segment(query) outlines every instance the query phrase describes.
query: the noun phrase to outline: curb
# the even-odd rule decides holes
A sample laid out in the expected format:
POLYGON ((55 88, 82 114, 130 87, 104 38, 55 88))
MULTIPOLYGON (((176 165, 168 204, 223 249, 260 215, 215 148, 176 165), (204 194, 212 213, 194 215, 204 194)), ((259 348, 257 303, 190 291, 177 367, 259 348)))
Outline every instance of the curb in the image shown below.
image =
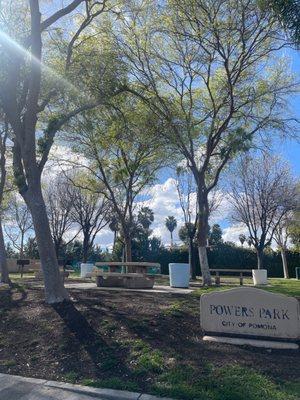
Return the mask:
MULTIPOLYGON (((163 397, 159 397, 137 392, 133 392, 118 390, 102 388, 96 388, 85 386, 55 381, 46 380, 44 379, 30 378, 14 375, 0 373, 0 382, 5 379, 10 381, 11 384, 14 380, 16 384, 19 383, 24 382, 38 386, 42 386, 47 388, 60 389, 71 393, 84 395, 92 397, 96 399, 103 400, 172 400, 174 399, 163 397)), ((1 386, 0 388, 0 399, 1 397, 1 386)), ((10 386, 13 387, 13 384, 10 386)))

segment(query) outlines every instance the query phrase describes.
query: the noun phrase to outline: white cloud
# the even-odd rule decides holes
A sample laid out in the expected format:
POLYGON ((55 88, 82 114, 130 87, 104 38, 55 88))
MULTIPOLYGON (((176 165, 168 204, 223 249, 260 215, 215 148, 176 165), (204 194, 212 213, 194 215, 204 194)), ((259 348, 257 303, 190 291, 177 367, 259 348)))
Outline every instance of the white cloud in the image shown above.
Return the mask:
MULTIPOLYGON (((153 210, 155 220, 151 227, 153 231, 153 235, 160 237, 164 244, 170 245, 170 233, 165 226, 165 220, 167 216, 174 216, 177 221, 177 227, 173 233, 174 242, 181 243, 177 232, 184 223, 183 215, 178 196, 175 179, 170 177, 163 182, 156 184, 141 194, 141 198, 146 198, 147 200, 137 202, 137 209, 142 206, 148 206, 153 210)), ((87 161, 84 157, 73 153, 67 146, 56 144, 52 147, 43 178, 47 181, 54 179, 62 170, 66 171, 74 168, 69 162, 79 165, 86 165, 87 161)), ((213 212, 210 220, 210 224, 219 223, 228 217, 229 210, 229 203, 223 192, 219 191, 216 194, 217 202, 221 203, 216 211, 213 212)), ((97 236, 94 243, 104 248, 108 247, 111 250, 113 243, 113 233, 106 226, 97 236)), ((73 229, 68 236, 73 235, 73 229)), ((78 238, 81 238, 79 234, 78 238)))
MULTIPOLYGON (((177 232, 184 223, 183 215, 179 200, 174 178, 168 178, 166 181, 155 185, 147 190, 147 200, 138 202, 136 209, 143 206, 147 206, 153 210, 154 214, 154 221, 151 227, 154 236, 160 237, 165 246, 170 244, 170 234, 165 225, 165 220, 167 216, 174 216, 177 221, 177 227, 173 233, 174 242, 181 243, 177 232)), ((230 208, 228 200, 220 190, 216 195, 220 204, 218 209, 214 212, 210 221, 210 224, 219 223, 222 221, 228 216, 230 208)), ((103 248, 107 248, 111 249, 113 244, 113 234, 107 226, 97 236, 95 240, 95 244, 99 245, 103 248)))
POLYGON ((240 224, 235 224, 228 227, 223 230, 223 234, 222 237, 225 242, 229 242, 227 241, 233 242, 239 245, 240 245, 239 236, 240 234, 244 234, 247 237, 249 234, 247 228, 244 224, 242 224, 238 223, 240 224))
MULTIPOLYGON (((155 236, 161 237, 163 244, 170 245, 170 234, 165 225, 165 220, 167 216, 171 215, 175 217, 177 221, 177 227, 173 233, 174 241, 180 243, 180 240, 178 236, 178 231, 184 223, 184 219, 182 210, 180 204, 176 187, 175 179, 169 178, 164 182, 153 186, 148 193, 150 198, 141 204, 151 208, 154 212, 155 220, 151 227, 155 236)), ((212 214, 210 220, 210 224, 220 223, 228 217, 230 212, 230 204, 227 198, 222 191, 217 191, 215 197, 219 207, 212 214)))
POLYGON ((63 171, 65 172, 74 170, 74 168, 80 168, 87 165, 87 159, 83 156, 73 152, 71 150, 68 146, 63 145, 55 143, 52 147, 49 156, 48 160, 43 173, 43 177, 44 181, 49 181, 54 178, 63 171))
POLYGON ((180 205, 177 191, 175 181, 173 178, 169 178, 163 183, 157 184, 150 188, 148 192, 150 198, 142 203, 142 205, 150 207, 153 211, 155 220, 151 227, 153 231, 153 235, 157 236, 161 238, 163 243, 170 244, 170 233, 165 226, 165 220, 167 216, 174 216, 177 221, 177 227, 173 233, 174 241, 179 241, 178 234, 178 229, 183 225, 184 221, 182 211, 180 205))

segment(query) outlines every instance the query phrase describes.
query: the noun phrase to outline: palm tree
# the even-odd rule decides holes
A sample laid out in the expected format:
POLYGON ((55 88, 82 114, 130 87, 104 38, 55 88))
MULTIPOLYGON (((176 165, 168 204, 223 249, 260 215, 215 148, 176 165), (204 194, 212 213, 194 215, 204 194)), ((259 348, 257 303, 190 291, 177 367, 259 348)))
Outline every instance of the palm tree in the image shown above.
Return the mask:
POLYGON ((141 224, 144 229, 149 229, 149 228, 151 224, 154 220, 154 212, 148 207, 142 207, 139 211, 137 218, 138 222, 141 224))
POLYGON ((169 230, 171 237, 171 247, 173 247, 173 232, 177 225, 177 221, 174 216, 168 216, 165 221, 165 225, 168 230, 169 230))
POLYGON ((243 245, 246 240, 246 236, 244 234, 240 234, 239 236, 239 240, 243 248, 243 245))
POLYGON ((114 231, 114 235, 113 250, 115 247, 117 237, 117 233, 119 229, 118 220, 116 216, 111 216, 109 223, 109 228, 113 233, 114 231))
POLYGON ((251 238, 249 237, 248 236, 247 242, 249 247, 251 247, 253 243, 251 238))

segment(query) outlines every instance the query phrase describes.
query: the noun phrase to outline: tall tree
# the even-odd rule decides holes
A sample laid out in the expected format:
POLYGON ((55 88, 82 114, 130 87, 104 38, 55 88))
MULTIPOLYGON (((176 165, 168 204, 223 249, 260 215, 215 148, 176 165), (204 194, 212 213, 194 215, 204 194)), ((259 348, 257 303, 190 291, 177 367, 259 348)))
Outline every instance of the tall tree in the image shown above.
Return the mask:
POLYGON ((114 215, 111 215, 109 218, 109 222, 108 226, 110 230, 114 233, 113 247, 112 250, 114 251, 115 246, 117 238, 117 234, 119 230, 118 218, 114 215))
POLYGON ((240 234, 239 236, 239 240, 243 248, 243 246, 246 240, 246 236, 244 234, 240 234))
POLYGON ((259 4, 263 11, 268 10, 272 10, 272 16, 278 19, 278 20, 288 35, 288 40, 297 45, 298 47, 300 44, 300 5, 298 0, 258 0, 258 4, 259 4))
MULTIPOLYGON (((86 23, 76 26, 76 19, 72 18, 72 25, 75 29, 75 35, 66 33, 64 37, 69 41, 64 57, 67 71, 70 64, 68 55, 72 53, 75 41, 88 25, 90 15, 101 14, 105 8, 106 1, 73 0, 50 15, 41 16, 39 0, 29 0, 29 2, 18 2, 18 6, 9 1, 1 4, 0 23, 0 55, 1 63, 0 86, 0 105, 3 109, 7 120, 13 132, 14 141, 13 146, 13 167, 16 184, 32 215, 41 261, 45 286, 46 301, 50 303, 61 302, 68 297, 60 275, 41 187, 41 176, 49 154, 55 135, 68 120, 84 110, 96 107, 103 99, 90 99, 86 89, 82 89, 83 96, 76 90, 76 99, 74 107, 68 102, 67 106, 63 109, 65 103, 61 100, 66 91, 72 89, 74 94, 74 86, 50 68, 52 58, 43 52, 48 36, 43 34, 49 29, 54 29, 56 23, 66 16, 74 12, 78 8, 85 16, 86 23), (42 128, 44 135, 40 135, 42 128), (39 137, 39 146, 36 145, 39 137), (52 107, 46 107, 51 103, 52 107)), ((77 80, 77 86, 82 82, 77 80)))
POLYGON ((234 176, 231 182, 229 196, 231 200, 233 211, 232 219, 236 222, 244 224, 247 228, 249 233, 251 242, 256 249, 257 257, 257 264, 259 269, 263 268, 263 257, 264 249, 271 245, 274 234, 279 227, 285 217, 295 206, 296 187, 287 165, 275 157, 265 155, 261 158, 251 158, 248 156, 243 158, 238 165, 237 169, 232 172, 234 176))
POLYGON ((288 231, 291 239, 291 242, 294 246, 295 250, 299 251, 300 249, 300 185, 298 182, 297 187, 297 192, 295 210, 293 211, 288 231))
POLYGON ((131 245, 135 223, 134 212, 138 196, 155 180, 157 172, 165 162, 158 137, 156 141, 149 140, 149 136, 158 135, 160 127, 159 120, 140 102, 133 98, 128 98, 121 97, 115 103, 102 108, 97 114, 89 113, 77 119, 76 124, 70 127, 68 139, 72 139, 74 151, 84 155, 87 161, 84 165, 80 160, 79 167, 77 161, 72 164, 89 172, 90 179, 87 185, 96 192, 103 194, 109 203, 112 211, 118 220, 120 231, 120 239, 125 243, 125 253, 126 261, 132 261, 131 245))
POLYGON ((3 232, 3 222, 4 202, 4 198, 6 179, 7 174, 6 167, 6 159, 7 153, 6 151, 8 135, 8 124, 4 121, 0 121, 0 274, 1 272, 0 278, 0 282, 6 283, 10 283, 9 275, 8 271, 6 255, 6 251, 3 232))
POLYGON ((187 235, 188 240, 187 240, 189 255, 189 262, 192 279, 196 279, 196 267, 194 257, 194 240, 196 235, 198 214, 197 208, 196 189, 195 182, 192 175, 187 167, 182 165, 176 168, 176 186, 180 204, 183 214, 185 223, 179 232, 179 236, 181 240, 187 235))
POLYGON ((255 0, 173 0, 167 2, 153 1, 143 2, 143 7, 138 7, 134 1, 127 4, 127 13, 122 26, 122 35, 118 37, 126 58, 132 69, 132 85, 127 89, 143 99, 155 113, 163 118, 167 127, 163 132, 166 143, 185 158, 194 177, 197 188, 198 214, 197 241, 201 268, 204 284, 211 284, 211 279, 206 250, 208 226, 209 204, 208 200, 209 194, 217 185, 220 175, 228 162, 240 152, 250 147, 257 134, 268 129, 281 130, 288 119, 283 99, 295 89, 286 72, 286 66, 281 62, 274 63, 272 56, 286 44, 277 21, 271 18, 268 10, 263 12, 259 9, 255 0))
POLYGON ((92 192, 79 186, 73 186, 70 184, 67 191, 68 195, 72 202, 72 208, 70 212, 71 220, 78 225, 83 236, 82 260, 84 263, 88 261, 89 254, 94 244, 97 235, 108 223, 108 204, 104 196, 92 192))
POLYGON ((149 229, 150 227, 150 226, 154 220, 154 212, 149 207, 143 206, 139 211, 137 217, 137 222, 142 225, 143 228, 145 229, 149 229))
POLYGON ((24 247, 26 235, 33 229, 33 225, 31 215, 29 211, 27 206, 22 199, 15 195, 10 200, 5 214, 6 220, 4 226, 5 233, 11 242, 13 246, 17 249, 19 253, 19 257, 22 259, 24 255, 24 247))
POLYGON ((66 235, 71 229, 73 225, 72 214, 73 204, 73 200, 69 193, 68 189, 70 184, 64 176, 58 176, 55 180, 48 184, 44 191, 44 194, 47 212, 49 220, 50 228, 55 247, 56 256, 58 257, 62 250, 62 246, 66 246, 74 240, 78 233, 74 234, 68 241, 64 241, 66 235))
POLYGON ((289 279, 289 273, 287 261, 286 253, 288 249, 288 240, 290 239, 290 235, 289 228, 291 221, 291 213, 290 213, 286 215, 285 215, 277 226, 274 232, 274 240, 276 243, 281 254, 283 269, 283 274, 285 279, 289 279))
POLYGON ((165 220, 165 225, 167 229, 170 233, 171 241, 171 249, 173 246, 173 232, 177 226, 177 221, 175 217, 173 216, 168 216, 165 220))
POLYGON ((30 259, 38 259, 40 258, 38 248, 37 242, 35 237, 28 237, 26 244, 25 242, 24 251, 24 256, 30 259))
POLYGON ((214 224, 209 232, 209 244, 215 246, 220 244, 223 243, 222 234, 222 230, 219 224, 214 224))
POLYGON ((135 226, 133 232, 133 253, 135 261, 151 261, 151 257, 149 260, 149 257, 157 255, 157 248, 160 248, 160 243, 157 243, 156 238, 152 237, 152 230, 149 228, 154 221, 154 214, 153 210, 146 206, 144 206, 139 209, 137 214, 135 217, 135 226))

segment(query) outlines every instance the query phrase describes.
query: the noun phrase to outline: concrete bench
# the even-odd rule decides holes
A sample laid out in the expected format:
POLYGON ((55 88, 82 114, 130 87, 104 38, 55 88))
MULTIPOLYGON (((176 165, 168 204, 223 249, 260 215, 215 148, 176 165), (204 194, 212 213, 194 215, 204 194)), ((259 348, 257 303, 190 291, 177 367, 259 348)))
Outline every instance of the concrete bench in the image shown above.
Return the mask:
POLYGON ((146 289, 153 288, 155 276, 158 274, 149 271, 149 268, 154 268, 160 271, 161 267, 159 263, 139 262, 97 262, 91 277, 95 277, 97 286, 102 287, 121 287, 135 289, 146 289), (103 271, 103 268, 108 268, 108 271, 103 271), (123 271, 119 273, 118 268, 123 271))
MULTIPOLYGON (((220 275, 223 271, 224 272, 232 274, 239 274, 239 281, 240 285, 243 285, 243 279, 245 274, 252 274, 252 270, 240 269, 210 269, 211 274, 212 273, 215 273, 215 283, 218 287, 219 286, 221 282, 220 275)), ((231 275, 226 275, 229 276, 231 275)))
POLYGON ((154 276, 148 276, 144 274, 136 273, 123 273, 111 272, 113 273, 107 272, 95 271, 91 274, 96 278, 96 283, 98 287, 122 287, 132 289, 146 289, 153 288, 154 282, 154 276))

